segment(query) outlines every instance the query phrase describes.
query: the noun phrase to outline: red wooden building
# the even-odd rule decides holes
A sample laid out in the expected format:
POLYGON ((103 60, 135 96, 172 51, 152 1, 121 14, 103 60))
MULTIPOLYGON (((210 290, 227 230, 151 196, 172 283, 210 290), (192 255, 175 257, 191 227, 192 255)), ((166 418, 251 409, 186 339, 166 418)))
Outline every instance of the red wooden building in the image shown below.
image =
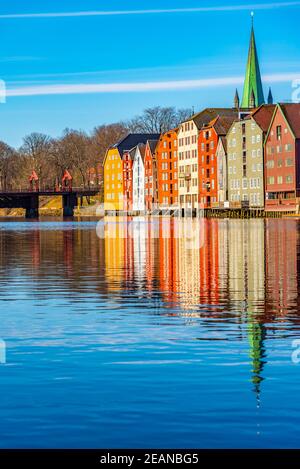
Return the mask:
POLYGON ((123 172, 123 194, 124 206, 124 210, 131 211, 133 203, 133 162, 134 150, 129 151, 125 151, 122 158, 123 172))
POLYGON ((277 104, 266 139, 265 146, 265 172, 266 210, 295 210, 298 203, 296 199, 300 196, 300 104, 277 104))
POLYGON ((157 178, 156 155, 156 149, 158 140, 148 140, 146 145, 145 154, 144 166, 145 170, 145 205, 147 211, 152 211, 154 204, 157 204, 157 196, 158 192, 157 187, 157 178))
POLYGON ((218 183, 217 150, 219 138, 226 135, 233 122, 237 117, 237 112, 233 110, 232 112, 232 116, 225 116, 227 117, 218 116, 207 125, 202 127, 199 131, 198 142, 198 158, 199 192, 199 203, 203 204, 204 208, 209 208, 218 202, 218 183))

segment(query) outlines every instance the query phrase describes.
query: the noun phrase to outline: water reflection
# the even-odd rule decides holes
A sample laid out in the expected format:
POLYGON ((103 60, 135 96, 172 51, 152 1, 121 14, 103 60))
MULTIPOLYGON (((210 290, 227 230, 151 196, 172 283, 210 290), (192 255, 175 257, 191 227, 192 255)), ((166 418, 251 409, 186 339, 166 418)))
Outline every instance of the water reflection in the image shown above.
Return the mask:
MULTIPOLYGON (((299 328, 299 306, 298 291, 300 276, 299 222, 295 220, 182 220, 157 218, 115 219, 108 218, 100 223, 92 220, 81 223, 42 222, 37 224, 0 222, 0 264, 1 270, 0 299, 1 303, 23 299, 33 298, 32 309, 24 320, 35 322, 31 313, 42 302, 52 308, 47 313, 48 329, 61 327, 61 340, 67 340, 69 334, 64 328, 64 321, 71 327, 64 314, 72 310, 72 318, 80 324, 82 334, 96 334, 104 334, 110 346, 119 344, 118 354, 133 358, 123 363, 154 363, 158 356, 162 364, 197 363, 194 378, 186 384, 192 386, 197 382, 203 393, 202 399, 210 406, 209 392, 216 391, 221 366, 223 366, 222 383, 224 394, 247 385, 258 408, 264 399, 264 383, 270 379, 270 368, 273 364, 272 343, 285 344, 284 354, 278 356, 278 360, 289 359, 290 339, 297 335, 299 328), (92 325, 74 318, 74 311, 86 314, 100 314, 92 325), (201 361, 211 368, 202 371, 201 361), (54 312, 54 305, 59 305, 59 314, 54 312), (231 368, 231 374, 226 372, 226 366, 231 368)), ((227 410, 221 396, 216 393, 214 405, 224 420, 227 410)), ((238 406, 241 417, 252 405, 241 402, 233 404, 230 397, 231 407, 238 406)), ((186 422, 183 427, 191 442, 191 432, 194 427, 186 422)), ((183 385, 180 380, 181 372, 171 378, 179 389, 183 385)), ((9 320, 3 315, 4 329, 10 335, 9 320)), ((13 323, 14 333, 19 336, 18 324, 13 323)), ((28 321, 24 329, 30 335, 28 321)), ((211 412, 205 418, 213 420, 211 412)), ((154 381, 153 393, 158 392, 154 381)), ((147 400, 144 411, 151 405, 147 400)), ((258 442, 250 439, 254 445, 258 442)))

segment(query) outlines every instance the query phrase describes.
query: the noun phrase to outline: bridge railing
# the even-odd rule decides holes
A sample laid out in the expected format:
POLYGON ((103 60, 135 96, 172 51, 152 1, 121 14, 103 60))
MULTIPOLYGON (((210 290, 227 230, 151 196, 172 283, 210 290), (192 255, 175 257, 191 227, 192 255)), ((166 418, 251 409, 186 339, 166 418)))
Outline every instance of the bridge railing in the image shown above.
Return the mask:
POLYGON ((86 186, 74 187, 70 188, 66 187, 40 187, 39 189, 33 188, 34 189, 25 188, 21 188, 1 190, 0 191, 1 194, 14 194, 18 193, 23 194, 29 193, 28 194, 51 193, 51 194, 56 193, 58 194, 72 192, 78 193, 95 192, 95 193, 100 192, 101 186, 97 186, 93 185, 94 186, 86 186))

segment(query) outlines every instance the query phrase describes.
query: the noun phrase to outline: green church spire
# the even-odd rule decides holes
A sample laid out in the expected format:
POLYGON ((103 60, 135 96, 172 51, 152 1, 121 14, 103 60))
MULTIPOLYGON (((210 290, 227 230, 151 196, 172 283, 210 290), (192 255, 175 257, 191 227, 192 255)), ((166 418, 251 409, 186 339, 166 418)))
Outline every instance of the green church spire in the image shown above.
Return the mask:
POLYGON ((254 30, 253 21, 253 12, 252 15, 252 23, 250 43, 249 50, 244 86, 243 97, 241 105, 242 108, 248 108, 253 107, 257 107, 265 103, 263 91, 260 71, 258 58, 256 46, 254 30), (255 99, 253 104, 253 95, 255 99))

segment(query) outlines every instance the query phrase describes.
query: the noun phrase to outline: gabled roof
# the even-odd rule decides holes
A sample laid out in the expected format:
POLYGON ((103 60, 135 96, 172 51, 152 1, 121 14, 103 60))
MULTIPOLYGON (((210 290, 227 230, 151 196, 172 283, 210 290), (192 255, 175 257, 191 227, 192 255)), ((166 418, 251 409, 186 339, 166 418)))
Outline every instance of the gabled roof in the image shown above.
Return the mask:
POLYGON ((183 122, 188 122, 192 120, 193 120, 198 129, 200 129, 204 126, 206 125, 218 116, 226 116, 230 117, 233 115, 237 118, 237 110, 233 108, 207 108, 202 111, 196 114, 189 118, 185 121, 183 122))
POLYGON ((220 137, 221 135, 225 136, 230 128, 232 124, 236 118, 238 114, 237 112, 236 114, 231 116, 232 117, 226 116, 221 116, 223 117, 218 116, 218 118, 214 126, 216 132, 220 137))
MULTIPOLYGON (((121 158, 122 158, 124 152, 129 151, 141 143, 146 145, 147 140, 158 140, 160 135, 158 134, 128 134, 128 135, 118 142, 110 147, 109 150, 112 149, 117 149, 119 153, 121 158)), ((103 163, 104 164, 105 164, 106 156, 103 163)), ((107 152, 106 155, 107 157, 107 152)))
POLYGON ((146 148, 146 144, 142 143, 137 144, 135 147, 130 150, 131 159, 134 160, 135 156, 137 152, 137 150, 139 150, 143 163, 144 161, 146 148))
POLYGON ((300 139, 300 103, 279 103, 274 111, 270 125, 266 136, 266 140, 267 140, 276 115, 277 111, 281 112, 290 130, 296 139, 300 139))
POLYGON ((152 140, 148 140, 148 143, 151 153, 154 154, 158 143, 158 139, 153 140, 152 138, 152 140))
POLYGON ((215 118, 206 126, 204 126, 202 130, 208 129, 213 127, 218 136, 226 136, 232 124, 236 119, 238 116, 238 112, 236 109, 232 114, 231 116, 219 116, 219 115, 215 118))
POLYGON ((276 106, 274 105, 269 105, 263 104, 265 105, 260 106, 251 116, 255 121, 259 127, 264 131, 262 132, 267 132, 269 128, 276 106))
POLYGON ((128 151, 134 147, 141 143, 146 144, 147 140, 152 140, 158 139, 160 135, 158 134, 129 134, 124 138, 111 147, 112 148, 117 148, 120 154, 121 155, 122 155, 124 151, 128 151))
POLYGON ((279 105, 295 137, 295 138, 300 139, 300 103, 280 103, 279 105))

